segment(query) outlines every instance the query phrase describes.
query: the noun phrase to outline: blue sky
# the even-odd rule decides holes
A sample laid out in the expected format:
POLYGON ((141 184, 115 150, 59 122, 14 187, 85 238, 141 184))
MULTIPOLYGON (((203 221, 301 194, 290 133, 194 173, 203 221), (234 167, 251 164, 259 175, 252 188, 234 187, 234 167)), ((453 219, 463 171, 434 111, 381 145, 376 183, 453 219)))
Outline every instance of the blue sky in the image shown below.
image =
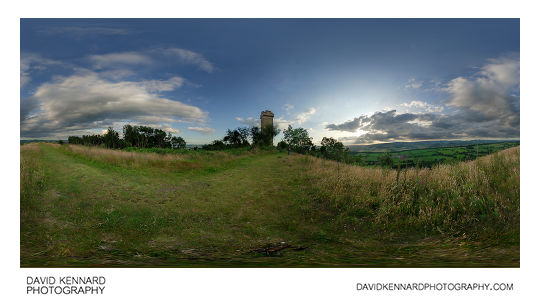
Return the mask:
POLYGON ((519 65, 520 19, 21 19, 21 138, 64 139, 68 136, 100 132, 110 126, 119 130, 127 123, 159 127, 185 138, 188 143, 199 144, 222 138, 227 128, 258 124, 260 111, 268 109, 275 113, 275 122, 281 129, 289 125, 307 128, 317 144, 324 136, 338 138, 346 144, 442 139, 519 138, 519 65))

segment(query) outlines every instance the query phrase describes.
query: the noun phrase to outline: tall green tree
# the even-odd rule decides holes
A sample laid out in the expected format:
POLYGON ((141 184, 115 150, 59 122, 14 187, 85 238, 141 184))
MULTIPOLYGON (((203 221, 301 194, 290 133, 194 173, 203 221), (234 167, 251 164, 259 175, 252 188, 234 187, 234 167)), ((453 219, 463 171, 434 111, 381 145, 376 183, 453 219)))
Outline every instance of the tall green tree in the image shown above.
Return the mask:
POLYGON ((348 149, 342 143, 331 137, 331 138, 324 137, 321 141, 321 145, 320 150, 322 156, 326 158, 341 161, 347 159, 348 155, 348 149))
POLYGON ((139 146, 138 144, 140 139, 139 134, 137 130, 134 126, 128 124, 123 126, 123 138, 125 142, 126 146, 131 146, 131 147, 135 146, 139 146))
POLYGON ((120 142, 119 133, 115 131, 112 127, 109 127, 106 133, 104 134, 103 139, 106 148, 119 148, 120 146, 120 142))
POLYGON ((269 146, 273 145, 273 138, 279 134, 280 130, 276 127, 274 127, 268 126, 262 129, 256 126, 254 126, 250 128, 250 135, 252 142, 252 146, 269 146))
POLYGON ((103 135, 93 134, 95 135, 83 135, 81 139, 83 145, 92 146, 98 146, 104 143, 103 135))
POLYGON ((182 149, 186 148, 186 144, 185 140, 181 137, 177 136, 172 136, 170 139, 170 144, 172 149, 182 149))
POLYGON ((382 167, 387 167, 391 168, 393 165, 393 161, 390 153, 386 152, 379 156, 379 161, 382 167))
POLYGON ((202 146, 202 149, 207 150, 222 150, 227 148, 227 147, 222 140, 215 140, 211 142, 213 143, 207 144, 202 146))
POLYGON ((305 129, 300 127, 300 128, 293 129, 290 124, 287 129, 283 131, 284 136, 283 140, 290 146, 293 151, 301 153, 305 153, 309 151, 313 146, 312 139, 309 135, 308 131, 305 129))
POLYGON ((83 144, 83 141, 81 137, 75 136, 69 136, 68 139, 68 143, 71 144, 83 144))
POLYGON ((111 128, 110 127, 104 135, 83 135, 82 137, 72 136, 68 137, 68 142, 72 144, 79 144, 97 146, 102 145, 108 148, 140 147, 143 148, 186 148, 186 141, 181 137, 175 137, 163 130, 146 126, 133 126, 128 124, 123 126, 123 139, 120 139, 118 132, 111 128))
POLYGON ((241 128, 243 127, 240 127, 234 130, 227 129, 226 135, 223 139, 224 142, 231 146, 237 147, 248 146, 249 146, 249 140, 248 140, 250 133, 249 129, 247 127, 241 128))

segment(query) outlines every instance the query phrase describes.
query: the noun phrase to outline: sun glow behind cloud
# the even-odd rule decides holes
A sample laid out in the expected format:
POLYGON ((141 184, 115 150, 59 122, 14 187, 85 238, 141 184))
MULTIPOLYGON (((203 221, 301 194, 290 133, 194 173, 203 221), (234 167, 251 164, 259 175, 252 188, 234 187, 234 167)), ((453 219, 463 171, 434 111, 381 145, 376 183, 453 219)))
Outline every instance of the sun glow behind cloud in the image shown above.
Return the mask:
POLYGON ((513 138, 519 138, 519 97, 511 92, 519 90, 519 57, 514 54, 493 59, 489 59, 474 75, 468 77, 459 77, 449 80, 441 90, 449 95, 443 105, 436 105, 417 100, 400 104, 394 108, 386 108, 373 114, 363 115, 339 124, 328 123, 324 127, 331 131, 345 132, 366 131, 355 138, 349 137, 345 139, 357 143, 369 143, 385 141, 400 141, 446 139, 513 138))

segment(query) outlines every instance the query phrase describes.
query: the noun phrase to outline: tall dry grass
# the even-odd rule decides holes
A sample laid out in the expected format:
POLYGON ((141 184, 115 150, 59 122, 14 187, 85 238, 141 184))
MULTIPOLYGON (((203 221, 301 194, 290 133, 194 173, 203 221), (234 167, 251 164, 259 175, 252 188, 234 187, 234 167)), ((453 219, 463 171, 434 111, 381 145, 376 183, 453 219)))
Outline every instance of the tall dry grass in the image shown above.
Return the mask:
POLYGON ((20 184, 21 198, 28 199, 34 199, 36 195, 42 190, 43 190, 45 178, 44 171, 39 160, 39 155, 40 149, 37 143, 21 145, 20 150, 20 184))
POLYGON ((218 165, 226 163, 238 157, 226 152, 218 152, 206 153, 194 152, 186 154, 161 154, 151 153, 129 152, 118 150, 107 149, 98 147, 92 147, 76 145, 66 145, 62 147, 64 153, 99 162, 123 167, 136 168, 157 168, 172 171, 195 169, 212 165, 218 165))
POLYGON ((22 145, 20 148, 20 209, 21 233, 25 229, 34 227, 36 220, 40 218, 44 213, 40 210, 44 198, 44 194, 46 190, 46 182, 45 171, 40 160, 40 149, 39 144, 35 143, 22 145))
POLYGON ((430 169, 424 168, 420 169, 410 168, 403 170, 397 182, 397 170, 346 165, 313 157, 306 157, 307 169, 307 180, 311 185, 310 196, 315 207, 323 210, 336 219, 336 223, 352 226, 361 222, 390 231, 411 230, 418 230, 456 235, 477 235, 479 229, 490 230, 491 235, 500 235, 504 232, 519 236, 519 160, 520 148, 516 147, 469 162, 462 162, 450 165, 440 165, 430 169))

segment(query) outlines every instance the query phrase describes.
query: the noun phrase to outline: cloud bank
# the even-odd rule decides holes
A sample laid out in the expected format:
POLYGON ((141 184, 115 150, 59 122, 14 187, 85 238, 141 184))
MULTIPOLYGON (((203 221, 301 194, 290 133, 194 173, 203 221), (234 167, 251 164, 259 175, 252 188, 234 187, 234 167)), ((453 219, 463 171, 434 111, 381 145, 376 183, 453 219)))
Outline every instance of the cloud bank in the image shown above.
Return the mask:
POLYGON ((343 140, 353 143, 367 143, 385 141, 397 141, 443 139, 502 138, 519 138, 520 131, 519 92, 519 56, 509 56, 496 59, 491 59, 471 78, 458 77, 449 81, 443 89, 450 96, 444 104, 450 113, 442 114, 443 108, 416 101, 401 106, 407 108, 421 108, 423 112, 399 113, 394 109, 384 112, 377 112, 371 115, 362 115, 351 120, 338 124, 327 124, 326 129, 332 131, 353 132, 364 131, 363 135, 348 137, 343 140))
POLYGON ((46 58, 43 57, 38 54, 32 53, 21 53, 20 64, 20 88, 22 88, 31 81, 31 72, 36 71, 44 70, 52 66, 62 65, 63 64, 59 61, 46 58))
POLYGON ((175 57, 183 63, 193 65, 206 72, 211 73, 215 71, 214 65, 207 59, 202 55, 193 51, 181 48, 169 48, 161 50, 164 54, 175 57))
POLYGON ((161 61, 168 61, 172 60, 185 65, 190 65, 208 73, 213 73, 216 69, 213 63, 201 54, 187 49, 179 48, 160 48, 143 51, 132 51, 115 53, 111 53, 91 55, 87 58, 93 63, 93 69, 116 69, 128 66, 137 66, 155 64, 161 61))
POLYGON ((44 34, 55 35, 72 35, 81 38, 88 35, 126 35, 131 33, 127 29, 111 27, 97 26, 64 26, 60 27, 46 27, 37 31, 44 34))
MULTIPOLYGON (((30 138, 49 138, 84 134, 112 126, 117 129, 127 122, 148 125, 174 133, 180 132, 170 124, 181 122, 193 123, 200 125, 206 121, 208 113, 195 106, 186 104, 180 101, 164 97, 163 93, 173 91, 181 87, 188 81, 181 76, 172 76, 167 79, 147 80, 140 78, 140 67, 155 70, 155 65, 163 61, 192 66, 209 73, 215 70, 214 64, 200 54, 183 48, 167 48, 169 49, 120 52, 89 55, 79 60, 85 67, 46 58, 36 53, 21 53, 20 81, 22 93, 27 85, 41 70, 51 73, 57 70, 46 70, 53 68, 71 73, 69 76, 52 76, 48 82, 43 82, 31 92, 31 96, 21 99, 20 108, 21 127, 20 136, 30 138)), ((69 33, 87 34, 108 30, 105 28, 68 28, 69 33)), ((201 126, 193 126, 189 130, 205 133, 212 133, 213 129, 201 126)), ((111 29, 110 34, 122 33, 111 29)))
POLYGON ((417 89, 422 87, 423 85, 423 81, 419 81, 414 78, 409 78, 409 79, 406 85, 405 84, 405 88, 410 89, 417 89))
POLYGON ((97 55, 92 55, 88 58, 94 63, 94 68, 98 69, 122 66, 123 65, 135 65, 148 64, 152 63, 152 59, 146 55, 136 52, 124 52, 120 53, 112 53, 97 55))
MULTIPOLYGON (((160 91, 169 91, 181 86, 183 78, 175 77, 162 81, 157 80, 147 81, 112 81, 104 78, 94 72, 84 72, 79 74, 61 78, 49 83, 42 84, 32 96, 21 101, 21 137, 47 137, 99 128, 105 128, 119 122, 147 123, 149 121, 191 122, 200 123, 205 121, 208 114, 197 107, 163 97, 156 93, 160 91)), ((170 128, 172 133, 178 131, 170 128)))
POLYGON ((188 130, 198 132, 205 134, 208 134, 216 132, 216 130, 212 128, 208 127, 188 127, 188 130))

